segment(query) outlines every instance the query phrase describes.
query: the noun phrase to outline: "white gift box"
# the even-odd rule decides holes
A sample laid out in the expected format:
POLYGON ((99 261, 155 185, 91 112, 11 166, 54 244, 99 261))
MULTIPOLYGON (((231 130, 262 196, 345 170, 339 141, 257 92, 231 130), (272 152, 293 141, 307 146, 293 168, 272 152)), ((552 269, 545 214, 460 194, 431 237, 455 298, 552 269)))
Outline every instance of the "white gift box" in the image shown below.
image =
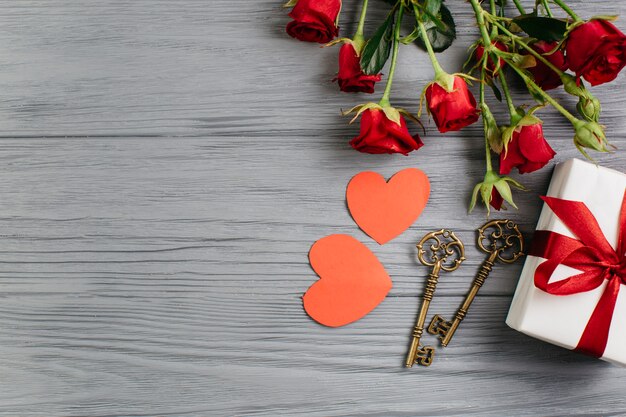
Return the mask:
MULTIPOLYGON (((575 349, 608 283, 606 279, 600 286, 590 291, 568 295, 552 295, 536 287, 534 278, 536 269, 546 259, 528 255, 505 323, 512 328, 528 335, 568 349, 575 349)), ((619 216, 626 187, 626 174, 575 159, 557 165, 554 172, 547 195, 559 199, 584 202, 596 219, 606 239, 615 250, 618 241, 619 216)), ((602 359, 607 361, 626 365, 626 285, 621 284, 618 294, 602 359)), ((537 230, 547 230, 574 238, 576 237, 545 203, 537 225, 537 230)), ((550 284, 582 272, 560 264, 550 278, 550 284)))

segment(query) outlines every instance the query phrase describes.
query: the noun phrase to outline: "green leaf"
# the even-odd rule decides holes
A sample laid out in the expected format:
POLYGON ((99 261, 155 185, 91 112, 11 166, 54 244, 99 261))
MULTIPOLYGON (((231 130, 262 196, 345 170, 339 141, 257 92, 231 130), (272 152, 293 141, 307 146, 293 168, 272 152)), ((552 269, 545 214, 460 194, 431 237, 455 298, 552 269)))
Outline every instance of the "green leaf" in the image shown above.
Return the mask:
POLYGON ((419 36, 419 30, 416 26, 413 31, 408 35, 400 39, 401 42, 406 45, 413 43, 419 36))
POLYGON ((424 6, 424 11, 430 15, 437 16, 439 15, 440 9, 442 5, 443 0, 426 0, 426 2, 424 6))
MULTIPOLYGON (((435 52, 441 52, 447 49, 452 44, 456 37, 456 30, 454 20, 449 10, 445 5, 441 4, 440 6, 439 15, 435 19, 427 14, 424 23, 426 29, 427 35, 435 52)), ((426 49, 422 39, 418 38, 416 42, 422 49, 426 49)))
POLYGON ((386 19, 367 42, 361 54, 360 65, 361 63, 361 68, 365 74, 372 75, 377 74, 381 71, 389 57, 391 51, 392 41, 392 32, 395 13, 390 13, 386 19))
POLYGON ((530 36, 545 41, 559 41, 563 39, 567 31, 567 22, 563 20, 554 18, 538 16, 531 14, 526 14, 513 19, 513 23, 520 27, 525 32, 530 36))
POLYGON ((498 101, 502 102, 502 95, 499 89, 495 84, 492 79, 488 79, 487 83, 491 88, 494 94, 494 95, 498 101))
POLYGON ((442 31, 446 31, 447 27, 446 25, 439 17, 442 4, 442 0, 426 0, 425 4, 421 7, 422 11, 427 17, 429 19, 442 31))

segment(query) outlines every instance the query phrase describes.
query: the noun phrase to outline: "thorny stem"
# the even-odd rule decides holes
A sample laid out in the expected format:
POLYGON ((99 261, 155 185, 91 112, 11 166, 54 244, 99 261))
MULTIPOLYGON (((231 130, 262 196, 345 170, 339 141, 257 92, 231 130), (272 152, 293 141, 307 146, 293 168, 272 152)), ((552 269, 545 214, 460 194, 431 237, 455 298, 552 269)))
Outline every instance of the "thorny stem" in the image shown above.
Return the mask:
POLYGON ((515 118, 517 118, 517 111, 514 106, 512 98, 504 73, 503 69, 501 69, 498 75, 500 79, 502 88, 506 101, 509 110, 511 122, 512 124, 516 122, 515 118))
POLYGON ((531 78, 527 76, 525 72, 513 65, 509 61, 509 66, 515 70, 524 81, 529 88, 530 89, 536 92, 540 95, 574 125, 580 120, 574 116, 547 93, 536 84, 531 78))
MULTIPOLYGON (((486 165, 487 171, 492 171, 491 151, 489 141, 486 133, 488 128, 487 121, 483 116, 483 124, 485 132, 485 139, 486 165)), ((485 67, 481 71, 481 76, 479 88, 479 95, 480 107, 482 111, 486 105, 485 102, 485 67)))
POLYGON ((394 29, 394 41, 390 67, 389 74, 384 92, 379 104, 383 107, 390 106, 390 99, 391 88, 395 71, 397 60, 398 52, 400 41, 400 34, 402 18, 404 6, 401 4, 397 13, 396 23, 394 29))
POLYGON ((542 4, 548 16, 549 17, 553 17, 553 16, 552 12, 548 3, 548 0, 542 0, 542 4))
POLYGON ((519 0, 513 0, 514 3, 516 7, 521 14, 526 14, 524 9, 519 0))
MULTIPOLYGON (((495 0, 490 0, 490 10, 492 15, 497 15, 496 5, 495 0)), ((492 25, 491 34, 491 38, 497 36, 497 31, 498 31, 497 27, 493 26, 492 25)))
MULTIPOLYGON (((503 90, 509 111, 511 122, 513 124, 513 119, 515 114, 517 114, 511 96, 509 88, 503 73, 503 69, 501 69, 499 74, 503 90)), ((495 0, 490 0, 490 7, 491 15, 496 16, 496 7, 495 0)), ((491 36, 495 38, 498 34, 498 27, 492 24, 491 36)))
POLYGON ((479 3, 478 0, 470 0, 470 2, 474 11, 476 19, 483 41, 485 52, 486 53, 491 44, 491 40, 488 31, 487 33, 486 23, 484 17, 484 12, 479 3))
MULTIPOLYGON (((477 23, 478 24, 485 50, 485 55, 489 54, 487 49, 491 47, 491 39, 486 27, 486 23, 483 15, 484 11, 477 0, 469 0, 474 11, 477 23)), ((485 58, 482 63, 480 84, 479 87, 479 96, 481 111, 486 107, 485 98, 486 70, 487 61, 485 58)), ((491 151, 488 138, 486 133, 488 128, 487 121, 483 115, 483 124, 485 132, 485 141, 486 163, 487 173, 493 170, 491 158, 491 151)))
POLYGON ((363 40, 363 34, 368 4, 368 0, 363 0, 362 8, 358 25, 357 30, 354 37, 354 40, 363 40))
POLYGON ((414 6, 415 15, 416 19, 420 33, 425 45, 435 73, 435 78, 440 74, 445 72, 440 65, 437 59, 427 34, 425 26, 421 18, 422 16, 418 6, 415 3, 414 6))
POLYGON ((543 63, 549 68, 560 76, 561 76, 565 73, 542 55, 536 51, 522 40, 522 38, 516 35, 511 32, 503 25, 494 19, 492 23, 500 29, 504 33, 509 36, 512 40, 521 46, 537 59, 543 63))
POLYGON ((570 16, 577 22, 582 21, 582 19, 571 9, 565 4, 563 0, 551 0, 560 7, 570 16))

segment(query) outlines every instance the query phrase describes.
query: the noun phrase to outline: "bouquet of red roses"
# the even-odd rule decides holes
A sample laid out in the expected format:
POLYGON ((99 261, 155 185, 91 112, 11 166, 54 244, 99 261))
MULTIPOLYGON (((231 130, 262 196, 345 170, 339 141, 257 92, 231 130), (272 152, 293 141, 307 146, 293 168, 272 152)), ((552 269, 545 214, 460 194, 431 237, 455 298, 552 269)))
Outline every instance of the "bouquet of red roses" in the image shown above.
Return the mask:
POLYGON ((535 171, 546 165, 556 154, 543 136, 542 120, 535 114, 540 109, 551 105, 572 124, 574 146, 589 159, 586 148, 605 153, 611 149, 600 121, 601 103, 585 85, 585 81, 593 86, 613 81, 626 64, 626 36, 612 23, 614 16, 597 16, 584 21, 562 0, 535 0, 528 10, 517 0, 512 0, 516 16, 507 16, 506 0, 469 0, 478 26, 479 38, 472 46, 463 72, 447 73, 438 62, 436 54, 445 51, 456 38, 455 23, 451 12, 442 0, 384 0, 391 6, 388 15, 369 37, 364 34, 368 0, 363 0, 359 23, 354 37, 338 37, 342 0, 291 0, 284 6, 293 8, 288 15, 293 19, 287 26, 287 33, 296 39, 330 45, 341 44, 337 80, 340 91, 374 93, 376 83, 382 80, 381 71, 390 58, 390 63, 384 91, 379 101, 359 104, 344 114, 355 114, 353 121, 360 117, 360 133, 349 142, 354 149, 368 153, 400 153, 405 155, 424 146, 420 136, 409 132, 406 118, 419 123, 423 100, 440 133, 460 130, 482 118, 486 152, 486 173, 474 189, 469 207, 472 211, 479 195, 487 208, 501 209, 504 201, 515 207, 511 188, 523 189, 522 184, 507 176, 515 167, 522 174, 535 171), (434 79, 424 87, 416 114, 391 104, 391 90, 400 44, 415 44, 427 51, 435 73, 434 79), (511 73, 521 79, 536 106, 514 105, 507 80, 511 73), (485 91, 488 85, 498 101, 506 102, 510 117, 506 124, 498 124, 486 102, 485 91), (561 87, 577 101, 576 115, 564 108, 548 91, 561 87), (405 19, 413 22, 413 32, 402 34, 402 23, 405 19), (478 85, 478 102, 468 86, 473 83, 478 85), (498 169, 494 168, 492 156, 495 152, 499 157, 498 169), (563 16, 555 16, 557 7, 563 16))

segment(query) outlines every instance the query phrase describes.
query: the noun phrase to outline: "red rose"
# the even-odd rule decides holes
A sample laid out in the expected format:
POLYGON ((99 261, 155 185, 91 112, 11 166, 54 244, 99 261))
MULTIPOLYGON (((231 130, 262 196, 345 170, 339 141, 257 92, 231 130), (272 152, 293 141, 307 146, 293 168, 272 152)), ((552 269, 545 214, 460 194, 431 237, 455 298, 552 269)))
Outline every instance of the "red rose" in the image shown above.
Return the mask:
POLYGON ((350 145, 355 149, 361 152, 375 154, 390 153, 400 153, 406 155, 411 151, 419 149, 424 144, 418 135, 412 136, 409 134, 404 118, 400 115, 400 124, 388 119, 385 114, 381 109, 372 108, 364 111, 361 118, 360 134, 350 141, 350 145))
POLYGON ((489 204, 496 210, 500 211, 503 204, 503 198, 495 187, 493 187, 489 204))
POLYGON ((329 42, 338 35, 338 29, 336 25, 337 17, 341 8, 341 0, 299 0, 289 15, 294 20, 288 24, 286 29, 288 34, 293 37, 302 41, 324 43, 329 42))
POLYGON ((544 138, 541 124, 537 123, 532 125, 522 126, 514 130, 512 138, 508 144, 507 151, 503 150, 500 155, 500 174, 508 174, 516 166, 521 174, 533 172, 545 166, 556 154, 544 138))
POLYGON ((373 93, 375 82, 381 81, 381 75, 367 75, 363 73, 360 64, 360 59, 352 43, 348 42, 343 45, 340 49, 339 56, 339 71, 336 80, 338 80, 340 90, 346 92, 358 92, 373 93))
MULTIPOLYGON (((536 84, 540 86, 545 91, 556 88, 562 84, 561 77, 544 63, 537 59, 534 67, 527 68, 532 75, 536 84)), ((568 69, 568 65, 563 51, 560 49, 551 54, 548 54, 557 47, 558 42, 537 41, 531 46, 534 50, 544 56, 548 61, 561 70, 564 71, 568 69)), ((528 55, 527 51, 524 55, 528 55)))
POLYGON ((569 34, 566 44, 566 55, 570 69, 576 73, 577 78, 582 76, 592 85, 597 85, 614 80, 626 64, 626 36, 611 23, 605 20, 592 20, 577 27, 569 34))
MULTIPOLYGON (((493 60, 491 53, 487 59, 487 72, 494 76, 497 72, 496 65, 493 60)), ((475 54, 477 62, 481 62, 485 50, 484 45, 480 44, 476 47, 475 54)), ((507 52, 508 50, 507 46, 500 42, 496 40, 493 44, 496 48, 502 51, 507 52)), ((505 65, 505 61, 501 58, 499 58, 499 66, 498 70, 505 65)))
POLYGON ((454 76, 453 90, 449 92, 443 87, 436 82, 432 83, 427 87, 425 95, 429 110, 440 132, 457 131, 477 121, 479 117, 479 112, 476 107, 476 101, 469 89, 464 79, 458 76, 454 76))

